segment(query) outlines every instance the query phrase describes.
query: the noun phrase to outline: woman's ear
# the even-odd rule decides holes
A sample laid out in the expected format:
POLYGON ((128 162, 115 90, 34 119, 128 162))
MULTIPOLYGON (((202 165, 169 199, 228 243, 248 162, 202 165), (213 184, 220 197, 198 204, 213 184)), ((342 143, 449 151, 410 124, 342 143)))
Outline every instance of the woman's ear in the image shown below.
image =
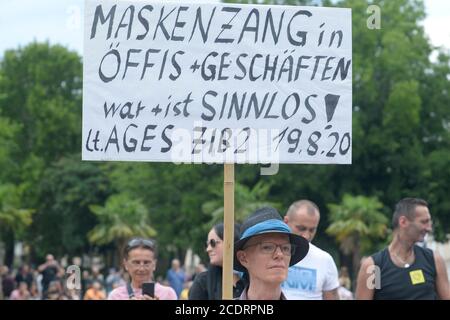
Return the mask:
POLYGON ((248 264, 248 262, 247 257, 245 251, 240 250, 240 251, 237 252, 236 255, 237 258, 242 265, 247 268, 248 264))

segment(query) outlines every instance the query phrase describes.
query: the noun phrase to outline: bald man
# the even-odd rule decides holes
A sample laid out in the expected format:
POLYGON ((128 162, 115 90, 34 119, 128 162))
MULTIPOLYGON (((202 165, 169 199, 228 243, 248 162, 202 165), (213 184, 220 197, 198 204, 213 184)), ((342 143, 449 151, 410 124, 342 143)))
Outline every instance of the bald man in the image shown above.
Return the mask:
POLYGON ((301 261, 295 265, 289 268, 289 272, 287 280, 282 285, 283 291, 288 299, 293 300, 335 300, 339 299, 337 290, 339 286, 337 267, 331 255, 311 243, 316 233, 320 218, 320 212, 318 206, 310 200, 300 200, 293 203, 289 208, 284 218, 285 223, 291 228, 292 232, 305 238, 310 242, 310 248, 306 257, 301 261))

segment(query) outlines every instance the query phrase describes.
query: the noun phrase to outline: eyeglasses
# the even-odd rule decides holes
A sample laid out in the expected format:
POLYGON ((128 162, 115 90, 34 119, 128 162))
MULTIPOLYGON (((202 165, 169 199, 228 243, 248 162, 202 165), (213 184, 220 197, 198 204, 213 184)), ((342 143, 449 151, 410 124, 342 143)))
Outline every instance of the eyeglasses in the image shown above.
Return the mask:
POLYGON ((296 246, 289 243, 283 244, 278 244, 270 242, 259 242, 261 243, 257 243, 249 245, 243 248, 244 250, 249 247, 257 245, 258 246, 259 246, 260 253, 269 255, 269 254, 273 255, 278 247, 279 247, 284 256, 292 256, 295 252, 295 250, 296 246))
POLYGON ((205 243, 205 248, 208 248, 208 244, 209 245, 213 248, 215 248, 217 244, 221 242, 221 240, 210 239, 210 240, 205 243))

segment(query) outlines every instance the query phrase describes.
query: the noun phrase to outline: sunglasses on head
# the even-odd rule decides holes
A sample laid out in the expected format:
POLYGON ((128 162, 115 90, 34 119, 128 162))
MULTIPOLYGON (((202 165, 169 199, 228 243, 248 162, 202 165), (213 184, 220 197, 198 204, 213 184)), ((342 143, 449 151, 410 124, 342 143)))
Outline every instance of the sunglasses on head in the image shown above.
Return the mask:
POLYGON ((212 248, 215 248, 218 243, 222 241, 220 240, 211 239, 205 243, 205 247, 207 248, 209 244, 212 248))
POLYGON ((137 238, 129 241, 126 247, 126 252, 128 252, 133 249, 139 247, 144 247, 154 250, 155 246, 155 245, 154 241, 147 239, 137 238))

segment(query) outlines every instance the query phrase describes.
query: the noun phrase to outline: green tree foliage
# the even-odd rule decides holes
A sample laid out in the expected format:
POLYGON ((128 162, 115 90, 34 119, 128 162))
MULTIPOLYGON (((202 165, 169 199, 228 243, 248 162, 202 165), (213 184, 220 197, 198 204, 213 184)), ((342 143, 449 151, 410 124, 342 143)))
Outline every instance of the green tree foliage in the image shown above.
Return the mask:
POLYGON ((388 230, 387 227, 388 220, 382 211, 383 205, 378 199, 374 197, 354 196, 347 194, 343 197, 341 204, 328 204, 330 212, 329 217, 330 224, 326 231, 330 235, 334 236, 344 254, 352 256, 352 270, 354 275, 359 267, 361 255, 373 252, 374 248, 373 244, 385 238, 388 230))
POLYGON ((425 112, 421 112, 421 122, 420 129, 422 138, 424 158, 424 162, 418 183, 418 195, 422 195, 431 204, 430 209, 434 222, 435 238, 442 241, 447 239, 447 235, 450 231, 450 200, 448 196, 450 192, 450 114, 449 110, 450 102, 450 55, 440 52, 436 62, 431 65, 427 71, 427 76, 421 84, 421 91, 424 97, 423 101, 425 112))
POLYGON ((160 248, 161 263, 166 262, 175 256, 182 258, 186 249, 192 247, 201 252, 208 229, 207 222, 212 218, 208 215, 203 213, 201 209, 201 205, 213 197, 215 190, 221 189, 223 174, 223 165, 181 165, 154 163, 121 163, 107 165, 105 169, 111 181, 114 192, 127 192, 135 197, 140 198, 149 210, 149 215, 153 227, 158 233, 158 241, 160 248))
MULTIPOLYGON (((32 222, 33 209, 27 209, 22 207, 22 200, 21 202, 22 194, 21 189, 12 184, 8 183, 9 184, 0 184, 0 247, 6 247, 6 263, 11 264, 13 260, 13 252, 14 242, 24 240, 26 229, 32 222)), ((0 263, 4 263, 4 261, 0 261, 0 263)))
POLYGON ((430 210, 433 220, 434 237, 438 240, 447 240, 450 227, 450 199, 448 195, 450 194, 449 186, 450 176, 450 146, 444 149, 431 152, 428 156, 425 163, 421 181, 424 183, 420 188, 424 194, 428 195, 426 198, 430 205, 430 210))
MULTIPOLYGON (((362 0, 349 0, 340 2, 340 6, 352 8, 353 32, 354 91, 353 98, 357 122, 358 130, 362 134, 353 137, 353 146, 354 154, 352 167, 347 170, 349 179, 357 179, 360 189, 356 192, 372 195, 378 195, 384 204, 392 208, 399 199, 408 196, 424 197, 439 209, 448 201, 439 190, 443 190, 448 194, 450 186, 437 175, 430 175, 430 163, 439 164, 442 170, 449 161, 448 154, 440 151, 449 149, 449 117, 448 108, 450 104, 449 55, 441 52, 437 62, 431 62, 430 54, 433 49, 424 33, 421 22, 425 16, 423 1, 402 0, 396 1, 374 1, 380 7, 381 17, 381 29, 369 29, 364 27, 367 20, 366 10, 370 2, 362 0)), ((442 235, 450 231, 446 211, 436 210, 431 212, 436 222, 436 235, 442 235)))
POLYGON ((15 153, 19 151, 19 149, 16 138, 19 131, 20 131, 21 127, 19 124, 13 122, 9 119, 0 117, 0 179, 0 183, 6 181, 10 181, 13 176, 13 172, 17 172, 18 168, 17 164, 14 160, 15 153))
POLYGON ((12 232, 15 238, 21 240, 24 235, 26 229, 32 222, 33 209, 27 209, 21 208, 21 195, 20 191, 16 186, 9 184, 0 185, 0 235, 3 235, 8 232, 12 232))
POLYGON ((56 162, 44 171, 43 177, 36 186, 39 191, 38 195, 39 203, 35 221, 32 227, 30 242, 33 238, 33 245, 40 257, 47 252, 52 252, 57 255, 68 254, 80 254, 89 251, 89 243, 86 234, 97 224, 97 218, 89 211, 89 205, 97 203, 103 203, 110 193, 110 188, 108 180, 101 170, 98 164, 80 161, 80 155, 73 155, 56 162))
MULTIPOLYGON (((28 239, 35 241, 32 249, 40 249, 44 255, 46 250, 69 253, 80 249, 86 244, 84 228, 84 223, 96 220, 80 212, 88 212, 83 199, 74 200, 76 191, 65 188, 68 184, 59 184, 63 178, 54 171, 67 169, 65 180, 77 180, 70 168, 63 168, 67 161, 62 160, 62 166, 57 161, 79 150, 81 131, 81 100, 82 68, 81 59, 78 54, 58 45, 52 46, 47 43, 32 43, 23 48, 6 51, 0 64, 0 113, 2 124, 0 131, 0 164, 10 170, 4 170, 8 180, 20 187, 23 192, 22 206, 36 208, 36 218, 31 227, 28 239), (11 147, 5 148, 2 143, 9 138, 13 138, 9 143, 11 147), (2 156, 6 152, 7 157, 2 156), (5 157, 8 163, 4 162, 5 157)), ((102 192, 91 189, 92 193, 102 192)), ((77 160, 79 166, 79 156, 77 160)))
MULTIPOLYGON (((280 204, 268 201, 270 189, 270 185, 261 180, 257 183, 251 189, 248 187, 239 183, 235 183, 235 199, 234 210, 235 220, 237 223, 241 223, 253 212, 261 207, 270 206, 280 209, 280 204)), ((216 199, 205 202, 202 207, 203 212, 211 216, 210 227, 223 220, 224 214, 224 210, 223 203, 224 199, 223 188, 220 188, 213 191, 215 195, 216 199)))
MULTIPOLYGON (((98 220, 98 224, 87 234, 90 242, 97 245, 104 245, 114 243, 119 253, 125 247, 126 241, 133 237, 154 237, 157 233, 151 226, 149 219, 148 209, 143 205, 141 200, 133 198, 127 193, 113 195, 108 198, 104 206, 94 205, 89 206, 90 210, 94 213, 98 220)), ((119 257, 119 261, 123 260, 119 257)))
POLYGON ((1 115, 21 124, 22 128, 17 141, 22 149, 16 160, 23 162, 32 154, 36 154, 47 162, 54 161, 66 153, 79 150, 81 127, 81 102, 82 68, 81 59, 76 52, 69 52, 66 48, 57 45, 51 46, 47 43, 33 43, 23 48, 5 51, 0 67, 0 91, 2 95, 0 102, 1 115))

